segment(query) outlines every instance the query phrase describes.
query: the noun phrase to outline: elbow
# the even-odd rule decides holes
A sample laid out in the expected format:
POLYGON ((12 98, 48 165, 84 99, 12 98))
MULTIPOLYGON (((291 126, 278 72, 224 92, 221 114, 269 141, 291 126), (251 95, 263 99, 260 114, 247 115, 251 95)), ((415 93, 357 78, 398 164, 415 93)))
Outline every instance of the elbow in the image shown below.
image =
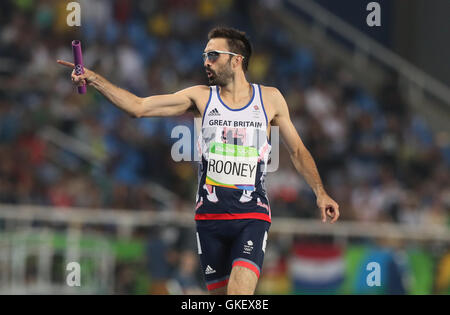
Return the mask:
POLYGON ((142 114, 141 114, 137 112, 133 112, 129 113, 129 116, 134 119, 143 117, 142 114))
POLYGON ((299 147, 291 151, 290 156, 291 160, 297 168, 303 169, 305 165, 305 159, 307 155, 308 151, 305 148, 299 147))
POLYGON ((143 109, 143 100, 142 98, 138 98, 135 105, 133 110, 127 113, 129 114, 131 118, 141 118, 145 116, 145 113, 143 109))
POLYGON ((140 117, 137 113, 133 112, 128 112, 129 117, 135 119, 136 118, 140 118, 140 117))
POLYGON ((299 145, 298 147, 291 151, 290 154, 291 158, 294 160, 300 160, 302 158, 303 154, 302 148, 299 145))

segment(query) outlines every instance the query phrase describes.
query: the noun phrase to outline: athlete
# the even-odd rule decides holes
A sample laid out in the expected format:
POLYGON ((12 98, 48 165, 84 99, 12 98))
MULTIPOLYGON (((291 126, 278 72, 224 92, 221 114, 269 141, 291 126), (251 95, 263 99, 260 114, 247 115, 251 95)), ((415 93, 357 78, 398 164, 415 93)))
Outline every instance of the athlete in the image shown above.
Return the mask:
MULTIPOLYGON (((177 116, 189 111, 202 118, 201 132, 198 141, 198 149, 200 156, 195 216, 197 231, 196 235, 199 255, 208 290, 212 294, 253 294, 261 272, 268 232, 271 222, 271 211, 264 182, 271 146, 269 140, 271 126, 279 126, 280 134, 286 145, 295 168, 305 179, 316 195, 317 205, 321 212, 322 222, 336 222, 339 216, 339 206, 326 192, 313 159, 297 132, 290 119, 287 103, 278 89, 247 82, 246 75, 252 51, 251 45, 245 33, 231 28, 215 28, 208 33, 208 42, 203 53, 204 67, 210 84, 190 87, 172 94, 158 95, 142 98, 114 85, 100 75, 88 69, 81 75, 72 74, 72 80, 77 86, 86 84, 95 88, 115 105, 133 117, 177 116)), ((73 68, 74 64, 58 59, 57 63, 73 68)))

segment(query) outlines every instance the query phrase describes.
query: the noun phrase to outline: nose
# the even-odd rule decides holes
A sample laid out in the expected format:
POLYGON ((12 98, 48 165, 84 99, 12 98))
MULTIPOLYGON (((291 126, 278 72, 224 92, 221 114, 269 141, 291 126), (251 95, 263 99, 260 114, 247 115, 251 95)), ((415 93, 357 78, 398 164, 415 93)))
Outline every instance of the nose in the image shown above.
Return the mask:
POLYGON ((204 67, 206 68, 210 68, 212 64, 207 57, 204 62, 204 67))

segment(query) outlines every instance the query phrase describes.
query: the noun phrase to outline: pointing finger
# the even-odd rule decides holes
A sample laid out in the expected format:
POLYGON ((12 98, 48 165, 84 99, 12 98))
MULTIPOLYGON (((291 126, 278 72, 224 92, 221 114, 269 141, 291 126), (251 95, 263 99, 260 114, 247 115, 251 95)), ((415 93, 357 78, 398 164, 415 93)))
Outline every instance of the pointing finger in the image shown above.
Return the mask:
POLYGON ((61 60, 57 60, 57 64, 58 63, 65 66, 73 68, 76 66, 74 64, 66 61, 61 60))

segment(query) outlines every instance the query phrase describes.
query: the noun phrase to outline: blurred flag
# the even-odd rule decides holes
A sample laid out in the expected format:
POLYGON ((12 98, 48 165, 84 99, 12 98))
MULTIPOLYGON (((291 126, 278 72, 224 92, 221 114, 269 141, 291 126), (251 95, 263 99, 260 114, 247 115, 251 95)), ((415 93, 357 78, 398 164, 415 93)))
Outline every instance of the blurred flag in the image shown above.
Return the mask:
POLYGON ((344 260, 341 248, 330 244, 297 244, 294 249, 294 254, 289 265, 293 283, 293 293, 298 294, 330 294, 337 293, 343 282, 345 273, 344 260))

